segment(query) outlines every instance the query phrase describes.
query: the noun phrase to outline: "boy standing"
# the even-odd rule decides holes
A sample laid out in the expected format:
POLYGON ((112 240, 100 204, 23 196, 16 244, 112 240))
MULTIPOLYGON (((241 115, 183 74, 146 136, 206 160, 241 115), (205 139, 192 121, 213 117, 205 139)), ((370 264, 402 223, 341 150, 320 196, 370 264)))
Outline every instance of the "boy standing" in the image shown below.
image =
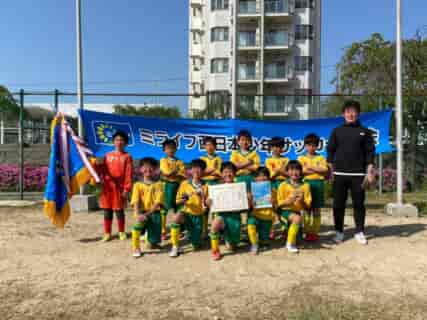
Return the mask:
POLYGON ((172 209, 175 214, 176 208, 176 197, 178 188, 180 183, 185 177, 185 170, 184 163, 180 160, 175 157, 177 146, 175 140, 168 139, 163 142, 163 149, 166 155, 167 156, 160 160, 160 168, 161 178, 164 183, 165 191, 164 190, 165 198, 165 209, 162 213, 162 240, 166 240, 166 218, 168 211, 172 209))
POLYGON ((270 141, 270 148, 272 156, 266 159, 265 165, 269 171, 273 189, 277 190, 281 182, 285 181, 287 177, 286 168, 287 163, 289 162, 289 158, 282 156, 284 145, 284 139, 280 137, 273 137, 270 141))
POLYGON ((324 180, 329 170, 326 159, 317 153, 320 141, 320 137, 313 133, 310 133, 304 139, 304 144, 307 152, 305 156, 301 156, 297 159, 303 166, 304 181, 309 183, 312 197, 312 204, 310 210, 304 214, 304 226, 305 240, 310 242, 319 240, 319 235, 321 223, 321 209, 324 205, 324 180))
POLYGON ((135 183, 132 192, 131 204, 133 205, 135 217, 137 218, 137 223, 133 226, 132 235, 132 239, 133 257, 140 257, 142 254, 140 247, 140 235, 147 231, 147 247, 159 245, 161 241, 161 215, 160 211, 164 204, 164 187, 162 182, 153 180, 155 173, 158 168, 158 162, 154 158, 149 157, 141 159, 140 163, 140 170, 143 176, 142 181, 135 183))
POLYGON ((240 150, 233 150, 231 155, 230 160, 234 165, 237 169, 236 178, 236 182, 245 182, 247 187, 248 191, 250 190, 250 184, 253 179, 253 175, 256 171, 260 165, 260 158, 255 150, 250 150, 252 143, 252 138, 250 132, 246 130, 242 130, 238 133, 237 142, 240 150))
POLYGON ((106 154, 103 159, 98 160, 95 167, 101 178, 102 184, 102 189, 100 197, 100 206, 104 211, 104 233, 102 241, 106 242, 111 240, 111 234, 113 215, 114 211, 117 219, 120 240, 125 240, 127 237, 125 231, 125 217, 124 210, 130 192, 132 187, 132 159, 130 155, 124 151, 125 148, 128 143, 128 135, 123 132, 119 131, 114 134, 112 138, 115 150, 106 154))

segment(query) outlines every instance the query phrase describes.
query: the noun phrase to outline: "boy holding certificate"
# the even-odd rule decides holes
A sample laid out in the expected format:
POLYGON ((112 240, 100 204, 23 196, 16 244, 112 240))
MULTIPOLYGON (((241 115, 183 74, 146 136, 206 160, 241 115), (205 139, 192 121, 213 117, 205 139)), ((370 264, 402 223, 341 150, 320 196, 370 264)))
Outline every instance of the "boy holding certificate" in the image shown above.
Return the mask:
POLYGON ((205 204, 207 197, 207 186, 202 182, 203 173, 206 167, 204 160, 196 159, 191 162, 191 174, 192 178, 189 180, 184 180, 179 187, 176 198, 176 205, 181 208, 178 213, 174 215, 171 225, 171 238, 172 248, 169 254, 170 257, 177 257, 180 252, 179 247, 180 225, 184 225, 189 234, 189 238, 194 250, 198 249, 201 245, 202 240, 203 216, 206 210, 205 204))
POLYGON ((287 240, 287 250, 292 253, 298 253, 298 249, 296 245, 297 236, 299 231, 302 220, 301 216, 304 211, 309 211, 312 201, 310 190, 310 186, 306 183, 303 182, 303 167, 298 161, 292 160, 287 164, 287 172, 289 177, 288 181, 281 184, 277 192, 277 197, 278 207, 280 210, 280 218, 283 224, 287 226, 289 225, 287 240))
POLYGON ((238 133, 237 142, 240 150, 233 150, 231 155, 230 160, 233 163, 237 170, 236 175, 236 182, 245 182, 248 190, 250 189, 250 184, 253 180, 253 175, 256 171, 260 165, 260 158, 255 149, 251 151, 252 139, 250 132, 246 130, 242 130, 238 133))
MULTIPOLYGON (((220 233, 224 233, 224 239, 226 243, 226 247, 231 251, 234 251, 235 247, 240 243, 241 223, 241 211, 235 211, 231 212, 215 212, 211 227, 211 240, 212 260, 221 260, 221 253, 219 247, 220 233)), ((232 162, 223 162, 221 170, 223 183, 228 184, 234 183, 237 168, 232 162)), ((210 198, 208 202, 209 207, 213 204, 210 198)))
POLYGON ((253 255, 257 255, 259 250, 259 243, 264 244, 268 243, 270 230, 271 230, 273 220, 276 214, 273 206, 275 197, 276 190, 271 187, 269 170, 264 167, 260 167, 255 174, 255 182, 252 183, 251 188, 251 192, 249 195, 250 202, 253 209, 248 219, 248 224, 247 228, 248 232, 248 236, 251 244, 251 252, 253 255))
POLYGON ((303 166, 304 179, 310 186, 312 197, 312 205, 309 211, 304 214, 304 226, 305 240, 310 242, 319 240, 319 235, 321 223, 321 209, 324 205, 324 183, 325 177, 328 173, 329 170, 327 162, 325 158, 317 153, 320 141, 320 139, 317 135, 312 133, 307 135, 304 139, 305 148, 307 152, 305 156, 301 156, 297 159, 303 166))

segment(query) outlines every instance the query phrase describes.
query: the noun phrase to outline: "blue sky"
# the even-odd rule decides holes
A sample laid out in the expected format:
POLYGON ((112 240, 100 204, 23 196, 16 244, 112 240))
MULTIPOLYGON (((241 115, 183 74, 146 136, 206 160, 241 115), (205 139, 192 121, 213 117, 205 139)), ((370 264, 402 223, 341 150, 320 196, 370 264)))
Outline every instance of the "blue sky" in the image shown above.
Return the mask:
MULTIPOLYGON (((87 91, 145 92, 187 92, 188 0, 170 0, 166 1, 150 0, 82 0, 83 21, 84 71, 87 91)), ((13 90, 21 88, 39 90, 75 90, 75 7, 74 0, 16 0, 12 1, 2 1, 0 25, 2 44, 0 52, 0 82, 13 90)), ((393 39, 395 35, 395 0, 361 0, 355 1, 323 0, 322 52, 322 92, 327 93, 334 89, 329 83, 335 72, 334 66, 342 55, 343 49, 354 41, 365 39, 375 32, 381 33, 388 39, 393 39)), ((404 36, 412 36, 418 28, 423 28, 427 33, 427 0, 403 0, 404 36)), ((186 108, 186 98, 155 98, 141 99, 130 98, 110 99, 112 103, 162 102, 186 108)))

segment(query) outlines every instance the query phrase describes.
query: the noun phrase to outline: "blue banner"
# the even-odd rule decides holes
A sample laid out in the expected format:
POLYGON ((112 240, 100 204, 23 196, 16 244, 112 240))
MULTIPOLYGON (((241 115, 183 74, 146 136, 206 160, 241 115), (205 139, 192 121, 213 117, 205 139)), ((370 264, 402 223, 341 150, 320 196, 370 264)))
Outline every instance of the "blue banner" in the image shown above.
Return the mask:
MULTIPOLYGON (((129 137, 129 143, 127 150, 135 160, 148 156, 152 156, 158 159, 163 158, 162 143, 166 138, 175 139, 178 145, 177 157, 183 161, 188 162, 205 154, 203 141, 206 136, 212 136, 216 138, 217 144, 217 154, 228 160, 232 150, 237 148, 235 139, 238 132, 243 129, 249 130, 253 137, 253 148, 256 148, 262 160, 269 156, 268 144, 271 137, 276 136, 284 137, 285 143, 284 155, 292 159, 304 153, 304 136, 310 133, 315 133, 321 137, 320 153, 325 155, 327 142, 332 130, 343 123, 343 117, 298 121, 270 121, 248 120, 204 120, 182 119, 158 119, 133 116, 123 116, 84 110, 79 112, 84 124, 86 142, 97 157, 101 157, 113 149, 112 136, 118 130, 128 133, 129 137)), ((365 113, 360 116, 361 124, 371 129, 374 133, 377 153, 386 153, 394 150, 389 141, 389 128, 392 113, 389 109, 385 111, 365 113)))

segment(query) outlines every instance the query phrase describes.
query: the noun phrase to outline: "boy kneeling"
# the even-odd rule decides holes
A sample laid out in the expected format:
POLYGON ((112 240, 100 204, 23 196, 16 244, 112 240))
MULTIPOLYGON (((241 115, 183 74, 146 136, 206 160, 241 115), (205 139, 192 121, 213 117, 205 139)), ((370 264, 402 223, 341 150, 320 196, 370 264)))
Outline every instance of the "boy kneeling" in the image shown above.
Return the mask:
POLYGON ((283 182, 279 187, 277 197, 278 207, 280 210, 280 218, 285 227, 289 226, 287 238, 287 251, 294 253, 298 253, 298 249, 296 245, 297 237, 302 220, 301 216, 302 212, 310 209, 312 199, 310 191, 310 186, 302 181, 303 177, 303 166, 297 161, 293 160, 288 163, 286 168, 289 178, 288 182, 283 182))
POLYGON ((180 227, 183 225, 189 234, 189 239, 194 250, 198 249, 202 244, 203 219, 206 209, 207 187, 202 180, 203 174, 207 164, 201 159, 196 159, 191 162, 191 171, 192 179, 183 181, 179 186, 176 199, 176 203, 178 207, 178 213, 174 215, 171 225, 171 238, 172 248, 169 254, 170 257, 176 257, 180 254, 179 245, 180 227))
POLYGON ((154 181, 153 179, 156 169, 158 169, 158 162, 153 158, 148 157, 141 160, 140 165, 140 172, 142 173, 143 177, 142 181, 134 183, 131 202, 134 208, 134 213, 137 219, 137 223, 133 226, 132 235, 132 239, 133 257, 140 257, 142 254, 140 247, 140 235, 147 231, 147 246, 158 245, 161 241, 161 215, 160 210, 164 205, 164 185, 159 181, 154 181))

